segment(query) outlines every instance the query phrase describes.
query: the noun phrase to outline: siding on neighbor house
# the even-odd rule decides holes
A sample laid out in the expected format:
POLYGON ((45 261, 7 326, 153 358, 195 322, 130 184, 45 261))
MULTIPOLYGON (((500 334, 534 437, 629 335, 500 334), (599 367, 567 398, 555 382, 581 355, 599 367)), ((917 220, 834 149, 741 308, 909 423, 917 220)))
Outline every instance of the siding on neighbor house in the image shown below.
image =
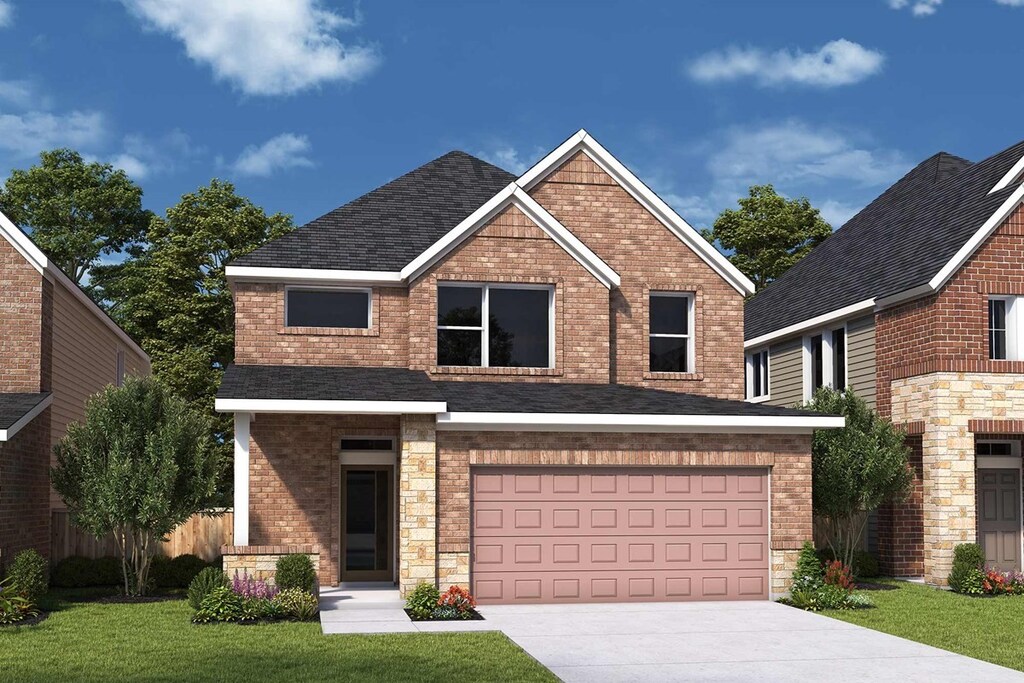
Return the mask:
POLYGON ((770 347, 769 352, 769 379, 770 399, 766 402, 771 405, 790 407, 803 401, 803 379, 802 338, 797 337, 770 347))
POLYGON ((873 315, 852 321, 847 324, 848 383, 858 396, 865 400, 870 408, 875 409, 876 381, 875 344, 875 329, 874 316, 873 315))

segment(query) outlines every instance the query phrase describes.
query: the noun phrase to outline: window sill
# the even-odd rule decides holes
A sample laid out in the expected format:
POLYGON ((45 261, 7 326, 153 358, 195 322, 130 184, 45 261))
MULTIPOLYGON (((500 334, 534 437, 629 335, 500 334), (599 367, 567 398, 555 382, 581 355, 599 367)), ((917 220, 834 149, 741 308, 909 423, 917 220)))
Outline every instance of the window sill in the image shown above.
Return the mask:
POLYGON ((753 404, 764 403, 772 399, 770 395, 761 396, 753 397, 745 399, 745 402, 751 403, 753 404))
POLYGON ((342 328, 320 327, 280 327, 277 334, 286 335, 323 336, 349 336, 372 337, 380 336, 378 328, 342 328))
POLYGON ((561 369, 553 368, 494 367, 452 366, 435 366, 430 369, 431 374, 444 375, 466 375, 489 376, 532 376, 555 377, 564 375, 561 369))
POLYGON ((647 371, 643 373, 644 380, 669 381, 704 381, 704 373, 668 372, 655 372, 647 371))

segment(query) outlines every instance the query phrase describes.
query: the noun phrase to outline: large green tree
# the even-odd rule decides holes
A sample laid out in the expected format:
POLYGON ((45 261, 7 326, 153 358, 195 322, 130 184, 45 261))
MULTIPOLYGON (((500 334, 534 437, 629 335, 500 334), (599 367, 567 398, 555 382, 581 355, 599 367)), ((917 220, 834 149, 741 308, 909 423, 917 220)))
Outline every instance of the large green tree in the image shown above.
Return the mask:
POLYGON ((738 200, 739 208, 724 210, 715 221, 711 230, 704 231, 705 238, 721 247, 728 255, 729 260, 755 284, 758 290, 779 277, 831 234, 831 226, 821 216, 819 210, 812 206, 807 198, 788 199, 778 194, 771 184, 750 186, 748 196, 738 200))
MULTIPOLYGON (((150 223, 145 247, 136 257, 119 264, 95 267, 93 277, 112 315, 151 355, 153 372, 160 380, 197 409, 213 415, 214 399, 224 370, 234 357, 234 316, 232 296, 225 277, 225 264, 294 229, 291 216, 278 213, 271 215, 238 194, 231 183, 216 180, 181 198, 178 204, 168 209, 165 217, 154 216, 150 223)), ((230 451, 231 422, 228 416, 216 415, 213 421, 213 437, 227 455, 230 451)))
POLYGON ((0 190, 0 210, 23 228, 31 230, 33 241, 74 281, 81 283, 91 268, 104 256, 115 255, 137 247, 151 214, 141 207, 143 191, 122 171, 100 162, 86 162, 78 152, 68 149, 56 149, 40 153, 40 163, 26 170, 15 169, 0 190))
POLYGON ((110 386, 87 402, 84 422, 69 425, 67 433, 55 448, 57 463, 50 473, 54 488, 66 503, 74 523, 99 538, 113 533, 121 551, 125 595, 143 595, 147 589, 150 563, 157 550, 159 541, 192 516, 212 506, 224 466, 222 454, 212 443, 208 415, 192 409, 155 379, 130 377, 121 388, 110 386))

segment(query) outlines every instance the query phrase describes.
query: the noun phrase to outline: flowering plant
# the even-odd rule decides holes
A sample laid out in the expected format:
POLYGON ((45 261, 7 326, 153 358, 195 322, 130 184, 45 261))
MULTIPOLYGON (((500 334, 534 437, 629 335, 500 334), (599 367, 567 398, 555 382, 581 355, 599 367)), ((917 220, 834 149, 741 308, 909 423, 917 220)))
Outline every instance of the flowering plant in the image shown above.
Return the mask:
POLYGON ((240 578, 236 569, 231 586, 233 592, 245 598, 267 599, 268 600, 272 599, 280 592, 276 586, 268 584, 264 580, 249 576, 246 570, 240 578))
POLYGON ((994 595, 1011 595, 1024 593, 1024 575, 1013 570, 1006 572, 1002 572, 994 568, 985 568, 984 575, 981 584, 982 589, 985 594, 994 595))
POLYGON ((447 591, 441 594, 437 602, 438 608, 447 611, 453 610, 457 614, 459 618, 468 618, 476 606, 475 600, 467 589, 457 586, 451 586, 447 591))
POLYGON ((833 585, 847 591, 852 591, 855 586, 851 568, 846 565, 840 560, 834 560, 827 563, 825 567, 825 572, 824 581, 826 585, 833 585))

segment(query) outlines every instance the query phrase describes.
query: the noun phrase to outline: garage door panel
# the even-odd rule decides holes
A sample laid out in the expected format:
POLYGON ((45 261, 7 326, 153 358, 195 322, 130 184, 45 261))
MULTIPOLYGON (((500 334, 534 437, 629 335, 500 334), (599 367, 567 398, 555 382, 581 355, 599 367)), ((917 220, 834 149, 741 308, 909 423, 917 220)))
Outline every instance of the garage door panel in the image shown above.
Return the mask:
POLYGON ((768 560, 767 542, 763 535, 711 536, 682 537, 671 535, 645 535, 594 537, 563 535, 565 536, 475 538, 473 544, 473 556, 478 576, 506 569, 506 558, 523 569, 540 570, 575 571, 598 567, 605 570, 630 570, 651 567, 681 569, 717 568, 724 566, 747 569, 763 568, 768 560))
POLYGON ((728 529, 748 534, 766 534, 768 527, 768 512, 766 501, 700 501, 696 502, 674 501, 555 501, 505 501, 476 501, 474 505, 475 533, 477 537, 512 536, 527 532, 533 535, 562 535, 568 530, 584 535, 620 535, 626 533, 719 534, 728 529))
POLYGON ((637 495, 678 500, 696 500, 725 498, 731 500, 761 500, 767 498, 767 484, 763 470, 738 468, 733 471, 713 470, 670 474, 638 473, 618 468, 595 473, 592 468, 582 468, 576 472, 564 472, 553 475, 540 468, 522 468, 522 472, 496 471, 479 473, 473 480, 473 495, 475 500, 482 501, 512 500, 519 501, 537 500, 542 501, 573 500, 583 497, 593 500, 614 500, 637 495))

